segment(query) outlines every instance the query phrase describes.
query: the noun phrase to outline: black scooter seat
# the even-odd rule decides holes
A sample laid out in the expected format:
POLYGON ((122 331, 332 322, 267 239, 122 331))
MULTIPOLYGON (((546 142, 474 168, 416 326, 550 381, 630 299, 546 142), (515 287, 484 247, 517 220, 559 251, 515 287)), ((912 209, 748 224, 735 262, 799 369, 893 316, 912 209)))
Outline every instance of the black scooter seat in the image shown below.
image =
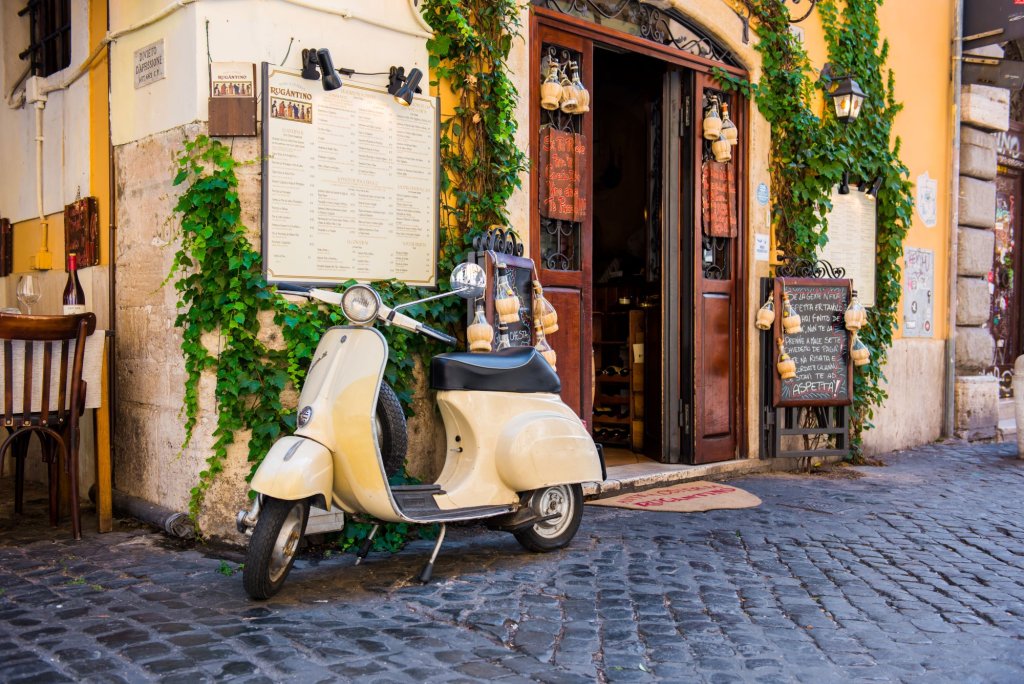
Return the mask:
POLYGON ((554 370, 533 347, 514 347, 502 351, 487 353, 472 353, 460 352, 443 354, 433 357, 431 365, 431 388, 437 390, 469 390, 526 393, 560 393, 560 381, 554 370))

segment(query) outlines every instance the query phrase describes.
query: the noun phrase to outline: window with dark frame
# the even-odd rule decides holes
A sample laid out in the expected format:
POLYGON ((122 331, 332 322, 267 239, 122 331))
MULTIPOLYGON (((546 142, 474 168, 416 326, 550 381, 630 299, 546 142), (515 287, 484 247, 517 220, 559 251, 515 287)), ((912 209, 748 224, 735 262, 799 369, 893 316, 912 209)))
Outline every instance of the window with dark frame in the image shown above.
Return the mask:
POLYGON ((23 8, 18 12, 19 17, 28 15, 30 24, 29 31, 30 41, 28 47, 19 54, 19 59, 30 61, 30 67, 34 75, 45 77, 55 73, 69 66, 71 59, 71 0, 28 0, 23 8))

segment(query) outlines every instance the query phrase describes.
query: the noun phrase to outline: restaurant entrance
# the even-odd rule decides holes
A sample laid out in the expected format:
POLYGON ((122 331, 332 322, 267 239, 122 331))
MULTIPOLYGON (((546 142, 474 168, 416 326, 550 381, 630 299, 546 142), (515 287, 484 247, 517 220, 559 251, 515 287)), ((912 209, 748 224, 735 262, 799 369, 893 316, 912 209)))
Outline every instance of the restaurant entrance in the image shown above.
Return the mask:
POLYGON ((553 335, 565 400, 591 427, 596 441, 664 463, 704 463, 735 458, 741 446, 743 337, 740 322, 744 274, 742 259, 742 181, 745 171, 742 146, 733 147, 731 161, 719 163, 717 184, 707 182, 712 143, 701 134, 704 106, 728 101, 738 130, 743 130, 745 102, 718 89, 708 73, 717 63, 599 26, 534 8, 531 42, 533 72, 550 81, 553 66, 570 82, 576 75, 592 95, 588 111, 565 110, 542 98, 540 87, 531 89, 532 195, 534 199, 530 246, 541 280, 569 335, 553 335), (707 231, 709 198, 730 209, 732 232, 707 231), (574 188, 559 187, 546 173, 556 161, 561 166, 576 166, 574 188), (575 153, 570 162, 550 155, 556 137, 572 136, 575 153), (551 195, 574 197, 574 215, 551 211, 551 195))

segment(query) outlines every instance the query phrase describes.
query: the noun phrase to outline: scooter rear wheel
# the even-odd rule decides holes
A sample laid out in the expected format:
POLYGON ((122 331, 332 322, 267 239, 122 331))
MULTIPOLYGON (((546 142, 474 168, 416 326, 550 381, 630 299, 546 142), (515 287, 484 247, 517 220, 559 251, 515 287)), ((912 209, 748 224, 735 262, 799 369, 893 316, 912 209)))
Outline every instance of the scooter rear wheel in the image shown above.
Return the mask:
POLYGON ((536 490, 528 494, 527 503, 541 517, 553 516, 551 518, 515 531, 514 535, 521 545, 528 550, 540 552, 553 551, 567 546, 577 532, 581 521, 583 509, 582 485, 576 484, 554 486, 536 490))
POLYGON ((276 594, 283 584, 292 566, 308 520, 309 500, 291 501, 264 496, 259 517, 248 546, 243 572, 243 586, 252 599, 264 600, 276 594))

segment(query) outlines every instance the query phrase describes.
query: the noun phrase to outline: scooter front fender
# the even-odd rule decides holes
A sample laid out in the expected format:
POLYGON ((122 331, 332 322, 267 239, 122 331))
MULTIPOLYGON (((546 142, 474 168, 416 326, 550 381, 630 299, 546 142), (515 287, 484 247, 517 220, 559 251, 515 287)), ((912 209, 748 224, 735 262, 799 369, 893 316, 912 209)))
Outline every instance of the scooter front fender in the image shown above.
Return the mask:
POLYGON ((251 488, 261 494, 284 500, 298 500, 314 497, 323 500, 315 503, 328 510, 332 502, 333 460, 330 450, 313 440, 296 436, 287 436, 280 439, 271 447, 250 483, 251 488))

